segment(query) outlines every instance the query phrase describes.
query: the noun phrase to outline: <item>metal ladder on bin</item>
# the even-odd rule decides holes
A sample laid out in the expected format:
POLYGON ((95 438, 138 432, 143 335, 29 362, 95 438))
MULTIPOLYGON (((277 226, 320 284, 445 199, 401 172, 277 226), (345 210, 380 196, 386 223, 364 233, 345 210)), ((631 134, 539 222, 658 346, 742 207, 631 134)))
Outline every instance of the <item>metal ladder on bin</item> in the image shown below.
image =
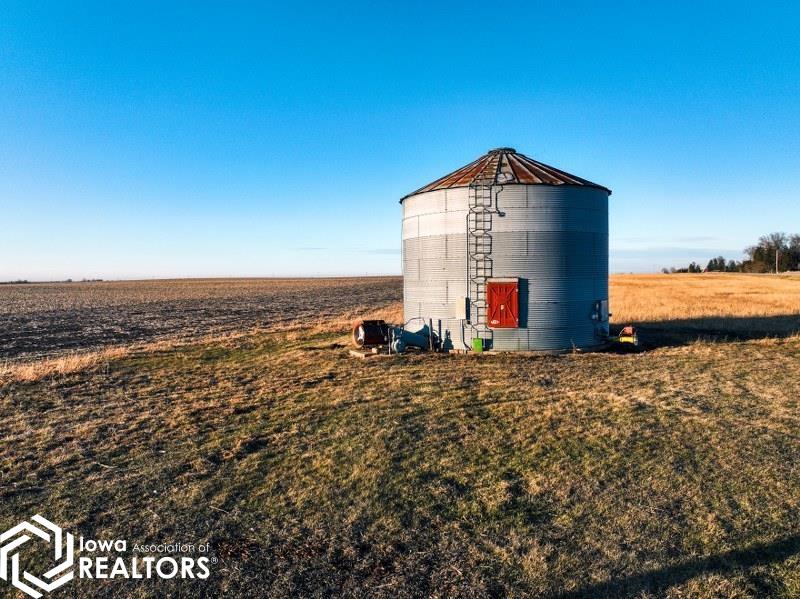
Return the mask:
POLYGON ((493 331, 488 327, 487 318, 488 301, 487 296, 487 282, 492 276, 492 241, 491 232, 494 209, 493 192, 494 178, 478 176, 469 186, 469 211, 467 217, 468 291, 470 306, 469 322, 476 336, 491 341, 493 331))

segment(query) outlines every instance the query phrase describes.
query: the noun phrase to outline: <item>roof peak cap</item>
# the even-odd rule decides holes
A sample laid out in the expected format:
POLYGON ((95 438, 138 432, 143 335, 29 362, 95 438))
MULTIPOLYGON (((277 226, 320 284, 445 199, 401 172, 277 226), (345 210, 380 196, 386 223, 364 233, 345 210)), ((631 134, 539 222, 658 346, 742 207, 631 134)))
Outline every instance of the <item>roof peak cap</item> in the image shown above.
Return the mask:
POLYGON ((500 147, 498 148, 490 149, 487 154, 491 154, 506 153, 515 154, 516 150, 514 148, 508 147, 500 147))

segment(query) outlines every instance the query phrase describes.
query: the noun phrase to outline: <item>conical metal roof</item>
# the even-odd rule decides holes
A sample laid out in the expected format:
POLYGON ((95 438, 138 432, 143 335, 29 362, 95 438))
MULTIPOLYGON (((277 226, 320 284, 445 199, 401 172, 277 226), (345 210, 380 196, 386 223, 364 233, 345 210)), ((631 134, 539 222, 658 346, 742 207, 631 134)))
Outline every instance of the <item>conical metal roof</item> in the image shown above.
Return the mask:
POLYGON ((610 190, 603 186, 542 163, 516 152, 513 148, 504 147, 491 150, 486 154, 473 162, 407 195, 403 199, 412 195, 437 190, 470 186, 472 183, 483 182, 501 185, 509 184, 544 185, 570 185, 595 187, 606 191, 610 194, 610 190))

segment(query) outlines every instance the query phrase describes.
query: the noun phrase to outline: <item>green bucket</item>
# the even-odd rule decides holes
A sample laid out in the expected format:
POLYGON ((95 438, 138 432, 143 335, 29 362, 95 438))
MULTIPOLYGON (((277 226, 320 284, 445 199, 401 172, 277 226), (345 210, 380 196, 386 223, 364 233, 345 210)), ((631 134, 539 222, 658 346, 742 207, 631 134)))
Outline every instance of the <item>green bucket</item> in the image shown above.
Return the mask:
POLYGON ((473 351, 477 352, 478 353, 482 353, 484 349, 484 340, 481 338, 473 338, 472 343, 473 351))

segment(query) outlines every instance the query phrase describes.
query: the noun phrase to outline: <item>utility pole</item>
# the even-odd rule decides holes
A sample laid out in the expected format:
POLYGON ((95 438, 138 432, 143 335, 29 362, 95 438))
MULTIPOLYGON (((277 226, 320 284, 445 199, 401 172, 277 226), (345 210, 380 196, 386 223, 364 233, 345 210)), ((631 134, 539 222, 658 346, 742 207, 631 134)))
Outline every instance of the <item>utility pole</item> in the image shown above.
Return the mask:
POLYGON ((778 274, 779 268, 779 251, 776 247, 775 271, 775 273, 778 274))

